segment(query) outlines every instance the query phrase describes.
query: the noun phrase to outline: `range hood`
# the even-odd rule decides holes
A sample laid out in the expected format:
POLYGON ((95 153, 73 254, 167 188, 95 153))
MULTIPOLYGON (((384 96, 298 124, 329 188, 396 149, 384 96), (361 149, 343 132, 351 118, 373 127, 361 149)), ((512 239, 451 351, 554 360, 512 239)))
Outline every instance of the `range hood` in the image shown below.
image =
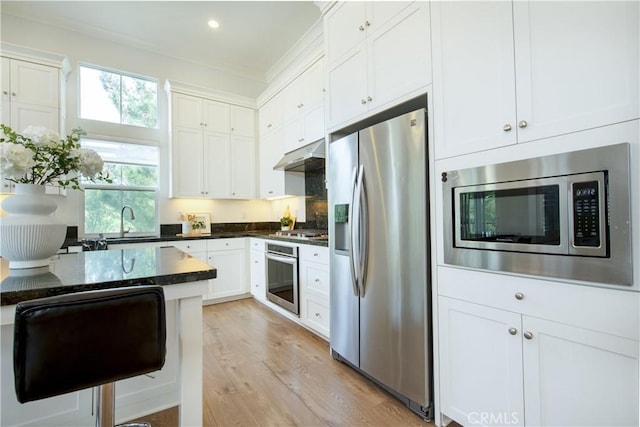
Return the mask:
POLYGON ((325 163, 325 141, 323 139, 317 141, 285 154, 283 158, 272 169, 280 171, 303 172, 324 169, 325 163))

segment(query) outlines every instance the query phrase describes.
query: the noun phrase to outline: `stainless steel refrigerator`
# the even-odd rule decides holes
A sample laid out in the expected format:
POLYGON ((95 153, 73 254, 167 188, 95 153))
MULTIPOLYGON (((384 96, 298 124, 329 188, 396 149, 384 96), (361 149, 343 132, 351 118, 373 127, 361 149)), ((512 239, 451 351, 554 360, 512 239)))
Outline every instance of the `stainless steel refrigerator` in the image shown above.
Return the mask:
POLYGON ((328 176, 329 184, 328 192, 330 224, 330 342, 332 355, 356 368, 404 401, 412 410, 427 419, 432 419, 432 403, 429 260, 426 110, 420 109, 367 128, 329 143, 328 176))

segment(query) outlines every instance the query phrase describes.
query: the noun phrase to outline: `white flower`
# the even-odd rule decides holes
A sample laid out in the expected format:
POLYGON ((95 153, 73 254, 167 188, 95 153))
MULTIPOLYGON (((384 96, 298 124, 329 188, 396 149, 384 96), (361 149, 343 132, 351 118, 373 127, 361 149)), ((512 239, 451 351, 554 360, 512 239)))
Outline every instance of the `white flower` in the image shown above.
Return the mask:
POLYGON ((28 126, 23 132, 23 136, 30 139, 37 145, 44 146, 44 145, 53 146, 57 145, 60 141, 59 135, 55 132, 44 127, 40 126, 28 126))
POLYGON ((104 163, 102 159, 96 151, 89 149, 79 149, 78 155, 80 163, 80 167, 79 170, 80 174, 86 178, 91 178, 103 171, 104 163))
POLYGON ((35 161, 33 159, 34 152, 30 149, 18 144, 10 143, 0 144, 0 170, 3 176, 10 178, 14 178, 19 177, 29 172, 31 168, 35 165, 35 161))

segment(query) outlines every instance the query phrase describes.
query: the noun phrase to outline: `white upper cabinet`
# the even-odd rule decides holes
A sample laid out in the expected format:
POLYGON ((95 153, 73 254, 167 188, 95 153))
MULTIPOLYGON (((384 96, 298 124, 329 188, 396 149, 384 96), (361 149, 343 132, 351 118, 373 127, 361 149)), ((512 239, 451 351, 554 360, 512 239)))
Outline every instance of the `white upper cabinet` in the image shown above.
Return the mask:
POLYGON ((285 133, 284 152, 288 152, 323 138, 325 133, 324 118, 324 96, 323 73, 323 60, 318 60, 288 85, 284 89, 282 93, 285 133))
POLYGON ((327 105, 328 128, 335 129, 342 125, 401 102, 426 91, 426 87, 431 81, 429 4, 424 2, 343 2, 337 4, 325 17, 326 80, 329 97, 327 105))
POLYGON ((514 23, 518 125, 518 142, 524 142, 633 119, 640 118, 640 32, 640 3, 636 1, 524 2, 515 1, 514 6, 514 23))
POLYGON ((172 92, 172 137, 171 146, 172 168, 171 191, 172 197, 227 198, 249 199, 255 197, 255 110, 195 96, 172 92))
POLYGON ((261 107, 259 111, 259 136, 261 139, 268 134, 276 130, 281 128, 284 122, 284 110, 283 95, 281 91, 261 107))
POLYGON ((640 117, 639 97, 640 7, 638 2, 517 2, 433 2, 432 7, 434 91, 436 158, 443 158, 541 139, 629 120, 640 117))
POLYGON ((2 57, 2 106, 0 122, 10 126, 15 131, 20 133, 28 126, 42 126, 59 133, 60 129, 60 90, 61 80, 59 68, 10 58, 2 57))

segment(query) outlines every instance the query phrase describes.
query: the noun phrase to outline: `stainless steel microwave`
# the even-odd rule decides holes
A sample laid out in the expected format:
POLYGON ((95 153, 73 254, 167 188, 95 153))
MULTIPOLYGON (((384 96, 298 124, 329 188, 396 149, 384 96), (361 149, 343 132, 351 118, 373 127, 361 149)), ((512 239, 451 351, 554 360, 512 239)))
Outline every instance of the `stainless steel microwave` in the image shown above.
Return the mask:
POLYGON ((632 272, 629 179, 629 143, 603 147, 443 173, 445 220, 445 263, 468 267, 617 285, 632 285, 632 272))

